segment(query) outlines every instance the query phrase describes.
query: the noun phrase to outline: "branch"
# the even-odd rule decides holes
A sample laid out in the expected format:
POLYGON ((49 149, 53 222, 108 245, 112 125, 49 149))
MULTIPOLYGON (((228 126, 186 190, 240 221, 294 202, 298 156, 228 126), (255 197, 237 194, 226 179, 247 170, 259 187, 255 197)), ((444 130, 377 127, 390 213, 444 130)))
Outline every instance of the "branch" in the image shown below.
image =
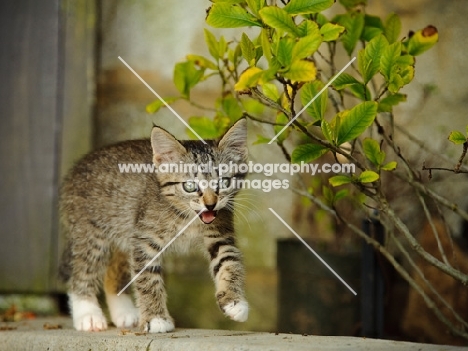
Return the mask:
POLYGON ((381 197, 378 199, 382 206, 382 211, 393 223, 398 230, 404 237, 408 242, 416 253, 429 263, 436 267, 450 276, 456 279, 466 286, 468 285, 468 275, 442 262, 424 250, 421 246, 416 240, 410 232, 408 228, 389 206, 387 202, 384 198, 381 197))
MULTIPOLYGON (((321 201, 314 196, 308 193, 299 191, 294 191, 305 196, 331 214, 337 219, 341 221, 353 232, 363 239, 366 243, 371 245, 387 259, 404 280, 406 280, 413 289, 422 297, 426 304, 434 313, 453 333, 466 339, 468 339, 468 333, 455 327, 440 310, 435 304, 434 302, 424 291, 401 265, 397 262, 394 256, 383 246, 373 238, 354 225, 350 223, 340 216, 337 212, 322 204, 321 201)), ((459 316, 454 312, 455 317, 459 316)), ((466 324, 464 320, 462 324, 466 324)))
POLYGON ((264 124, 267 124, 275 126, 283 126, 283 127, 287 124, 283 123, 278 123, 265 120, 258 118, 249 114, 250 113, 244 112, 243 113, 243 117, 245 117, 257 122, 264 124))
POLYGON ((446 256, 440 240, 439 234, 437 229, 435 225, 431 214, 430 213, 425 200, 423 196, 422 196, 420 192, 416 191, 417 196, 423 208, 423 210, 430 225, 438 246, 439 252, 445 264, 451 266, 446 256))
MULTIPOLYGON (((434 287, 425 277, 421 270, 416 264, 409 253, 404 247, 398 239, 392 234, 391 234, 394 241, 397 247, 403 254, 411 266, 429 289, 439 300, 453 315, 465 328, 468 328, 468 323, 457 313, 455 311, 451 305, 444 299, 434 287)), ((450 330, 454 331, 454 327, 452 322, 450 326, 449 325, 450 330)), ((390 230, 386 232, 392 233, 392 231, 390 230)))

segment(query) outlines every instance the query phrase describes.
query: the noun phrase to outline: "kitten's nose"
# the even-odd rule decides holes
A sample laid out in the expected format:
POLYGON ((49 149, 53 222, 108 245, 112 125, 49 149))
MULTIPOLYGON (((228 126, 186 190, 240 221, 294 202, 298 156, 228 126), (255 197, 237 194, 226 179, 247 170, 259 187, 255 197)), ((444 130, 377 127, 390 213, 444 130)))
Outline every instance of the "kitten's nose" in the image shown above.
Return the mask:
POLYGON ((208 205, 210 204, 205 204, 205 208, 206 207, 208 211, 211 211, 215 208, 216 204, 212 204, 208 205))

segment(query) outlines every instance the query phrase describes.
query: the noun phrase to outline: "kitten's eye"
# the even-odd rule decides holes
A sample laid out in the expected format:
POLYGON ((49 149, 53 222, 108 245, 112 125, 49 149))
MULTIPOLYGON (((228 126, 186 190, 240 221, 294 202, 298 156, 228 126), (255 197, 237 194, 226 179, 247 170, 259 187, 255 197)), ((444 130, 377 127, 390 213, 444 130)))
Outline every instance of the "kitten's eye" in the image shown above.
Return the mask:
POLYGON ((225 189, 229 188, 229 187, 231 183, 231 179, 229 178, 221 178, 219 181, 219 189, 225 189))
POLYGON ((183 188, 186 192, 190 193, 194 192, 198 190, 198 185, 193 181, 188 181, 183 183, 183 188))

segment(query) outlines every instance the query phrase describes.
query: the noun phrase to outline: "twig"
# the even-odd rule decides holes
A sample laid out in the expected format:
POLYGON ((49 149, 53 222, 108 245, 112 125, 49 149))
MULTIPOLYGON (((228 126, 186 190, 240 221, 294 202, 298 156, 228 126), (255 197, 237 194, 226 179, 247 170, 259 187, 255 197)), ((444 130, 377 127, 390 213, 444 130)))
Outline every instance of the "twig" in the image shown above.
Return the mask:
MULTIPOLYGON (((461 155, 456 166, 455 167, 455 171, 458 173, 462 172, 460 170, 460 169, 462 165, 464 159, 467 153, 468 147, 468 141, 466 141, 463 145, 463 150, 461 155)), ((465 173, 464 171, 463 173, 465 173)))
POLYGON ((243 116, 252 120, 263 124, 267 124, 275 126, 284 126, 287 124, 285 123, 278 123, 265 120, 257 118, 258 117, 253 116, 246 112, 243 112, 243 116))
POLYGON ((291 113, 284 108, 282 106, 266 96, 262 93, 256 88, 251 88, 251 92, 255 95, 255 97, 262 102, 267 106, 278 111, 282 112, 290 119, 293 117, 291 113))
MULTIPOLYGON (((415 281, 403 267, 399 264, 391 253, 375 239, 369 236, 360 229, 343 218, 335 211, 324 205, 321 201, 311 194, 301 191, 294 191, 308 198, 342 222, 353 232, 363 239, 367 243, 371 245, 387 259, 404 280, 406 280, 409 284, 423 299, 428 307, 433 311, 440 321, 442 321, 454 334, 462 337, 468 340, 468 333, 463 330, 456 327, 440 310, 433 301, 415 281)), ((467 324, 464 320, 462 324, 467 324)))
POLYGON ((393 241, 394 241, 397 247, 403 254, 411 266, 423 281, 424 283, 429 289, 439 300, 442 304, 446 306, 456 319, 466 328, 468 328, 468 324, 453 308, 439 293, 429 281, 425 278, 424 274, 421 270, 416 264, 409 253, 404 247, 398 239, 394 236, 392 231, 390 229, 389 233, 391 233, 393 241))
POLYGON ((451 266, 446 256, 441 242, 440 239, 438 231, 435 225, 431 214, 427 206, 426 202, 424 198, 421 194, 420 192, 416 191, 416 194, 423 208, 423 210, 430 225, 433 233, 436 240, 439 251, 443 260, 445 264, 451 266))
POLYGON ((197 103, 192 100, 188 100, 191 105, 199 109, 213 112, 217 112, 217 110, 215 108, 207 107, 197 103))
POLYGON ((408 228, 389 206, 385 198, 378 198, 379 201, 382 207, 382 211, 392 222, 398 230, 408 242, 416 253, 429 263, 436 267, 447 274, 456 279, 466 286, 468 285, 468 275, 442 262, 424 250, 421 246, 416 240, 411 233, 408 228))

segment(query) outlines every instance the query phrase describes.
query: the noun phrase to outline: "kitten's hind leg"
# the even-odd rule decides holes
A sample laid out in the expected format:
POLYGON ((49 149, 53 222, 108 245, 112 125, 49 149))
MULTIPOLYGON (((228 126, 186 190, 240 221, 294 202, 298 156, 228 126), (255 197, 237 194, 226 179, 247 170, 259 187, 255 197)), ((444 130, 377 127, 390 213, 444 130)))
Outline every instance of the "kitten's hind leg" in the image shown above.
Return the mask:
POLYGON ((99 331, 107 329, 107 324, 106 319, 100 307, 96 297, 100 289, 105 270, 106 264, 108 260, 108 249, 103 234, 96 226, 84 219, 74 223, 70 238, 70 261, 71 273, 69 283, 69 299, 74 325, 77 330, 88 331, 99 331))
POLYGON ((114 252, 107 269, 104 284, 107 305, 110 313, 111 319, 114 325, 119 328, 129 328, 137 326, 139 317, 138 309, 134 305, 128 290, 119 295, 117 295, 130 280, 131 279, 129 269, 129 259, 127 255, 119 251, 114 252))

